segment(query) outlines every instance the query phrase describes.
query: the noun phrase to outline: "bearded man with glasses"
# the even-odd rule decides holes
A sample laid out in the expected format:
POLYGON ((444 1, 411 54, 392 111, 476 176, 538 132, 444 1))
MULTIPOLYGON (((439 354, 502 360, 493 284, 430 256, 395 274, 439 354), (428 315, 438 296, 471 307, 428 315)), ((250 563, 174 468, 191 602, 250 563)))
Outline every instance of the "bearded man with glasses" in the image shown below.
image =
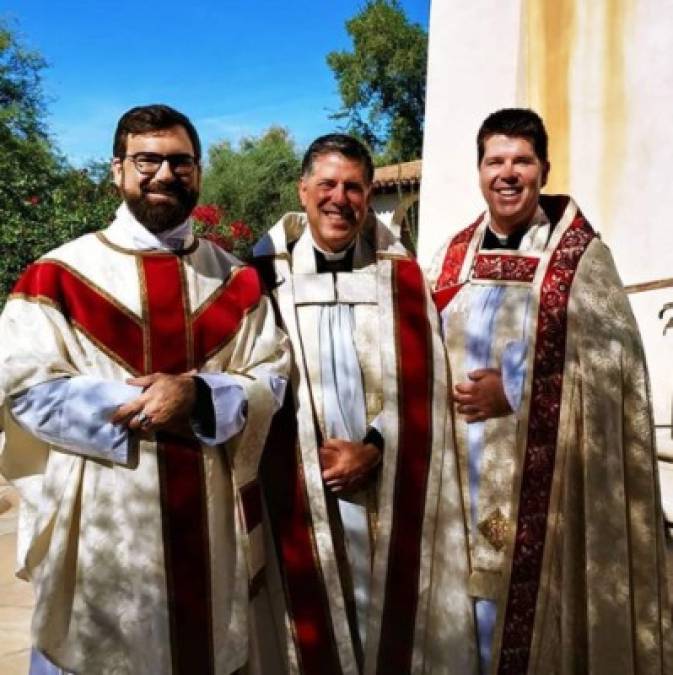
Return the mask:
POLYGON ((18 548, 18 575, 35 583, 36 603, 32 629, 35 644, 30 673, 230 674, 247 664, 247 631, 250 588, 262 566, 257 464, 271 417, 282 401, 289 364, 285 338, 277 328, 256 272, 210 242, 194 238, 189 217, 199 195, 201 149, 197 133, 188 118, 165 105, 135 107, 120 118, 114 141, 113 177, 124 200, 110 226, 54 249, 25 270, 0 317, 0 403, 4 402, 5 443, 0 452, 0 471, 20 490, 23 499, 18 548))

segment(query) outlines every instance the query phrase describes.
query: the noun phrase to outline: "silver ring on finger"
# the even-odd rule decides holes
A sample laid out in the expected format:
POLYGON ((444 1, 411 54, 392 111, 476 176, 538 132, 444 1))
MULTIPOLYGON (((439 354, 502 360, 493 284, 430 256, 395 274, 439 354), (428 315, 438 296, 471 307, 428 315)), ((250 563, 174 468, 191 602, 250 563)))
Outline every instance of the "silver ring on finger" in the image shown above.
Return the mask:
POLYGON ((136 415, 135 419, 141 427, 147 426, 147 425, 151 424, 151 420, 150 416, 143 411, 142 411, 136 415))

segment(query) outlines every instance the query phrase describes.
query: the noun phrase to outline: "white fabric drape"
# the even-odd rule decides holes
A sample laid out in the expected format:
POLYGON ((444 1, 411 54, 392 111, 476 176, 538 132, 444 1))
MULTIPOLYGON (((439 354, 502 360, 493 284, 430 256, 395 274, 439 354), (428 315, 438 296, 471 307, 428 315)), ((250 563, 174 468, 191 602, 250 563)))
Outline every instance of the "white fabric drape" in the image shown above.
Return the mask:
MULTIPOLYGON (((320 312, 320 337, 321 371, 323 388, 325 427, 327 437, 360 442, 366 434, 366 411, 362 375, 353 340, 355 327, 352 306, 341 304, 322 306, 320 312)), ((366 623, 371 577, 370 563, 371 549, 366 505, 357 503, 356 495, 352 498, 339 498, 338 503, 343 526, 345 543, 351 568, 359 630, 362 643, 366 638, 366 623)))

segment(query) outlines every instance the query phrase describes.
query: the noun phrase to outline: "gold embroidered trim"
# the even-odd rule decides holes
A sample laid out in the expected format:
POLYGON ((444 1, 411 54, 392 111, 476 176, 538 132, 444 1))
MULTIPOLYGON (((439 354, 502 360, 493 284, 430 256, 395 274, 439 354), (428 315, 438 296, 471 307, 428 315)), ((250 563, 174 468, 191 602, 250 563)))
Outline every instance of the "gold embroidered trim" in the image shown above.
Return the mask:
POLYGON ((221 284, 194 310, 192 317, 192 321, 196 321, 202 313, 209 309, 212 304, 218 300, 221 295, 233 281, 236 276, 245 268, 243 267, 232 267, 229 272, 226 278, 223 279, 221 284))
POLYGON ((499 507, 485 519, 478 523, 478 530, 495 550, 499 552, 505 545, 509 528, 509 524, 507 519, 503 514, 499 507))
POLYGON ((149 319, 149 304, 144 265, 143 267, 142 257, 138 256, 135 258, 138 277, 138 284, 143 322, 142 324, 143 334, 143 352, 144 374, 148 374, 152 373, 152 367, 149 319))
POLYGON ((181 258, 178 264, 178 270, 181 288, 181 292, 183 299, 183 307, 185 334, 187 357, 187 369, 191 371, 194 367, 194 362, 195 358, 194 354, 193 333, 193 317, 191 309, 191 302, 185 264, 181 258))

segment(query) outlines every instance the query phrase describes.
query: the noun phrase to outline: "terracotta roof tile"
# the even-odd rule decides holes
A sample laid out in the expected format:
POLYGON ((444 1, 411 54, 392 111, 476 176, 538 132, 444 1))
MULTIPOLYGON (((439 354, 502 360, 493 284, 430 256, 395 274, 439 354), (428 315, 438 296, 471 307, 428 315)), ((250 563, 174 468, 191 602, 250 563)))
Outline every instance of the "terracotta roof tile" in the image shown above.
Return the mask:
POLYGON ((415 187, 420 183, 421 179, 422 159, 412 161, 389 165, 376 168, 373 181, 373 187, 375 191, 402 186, 415 187))

